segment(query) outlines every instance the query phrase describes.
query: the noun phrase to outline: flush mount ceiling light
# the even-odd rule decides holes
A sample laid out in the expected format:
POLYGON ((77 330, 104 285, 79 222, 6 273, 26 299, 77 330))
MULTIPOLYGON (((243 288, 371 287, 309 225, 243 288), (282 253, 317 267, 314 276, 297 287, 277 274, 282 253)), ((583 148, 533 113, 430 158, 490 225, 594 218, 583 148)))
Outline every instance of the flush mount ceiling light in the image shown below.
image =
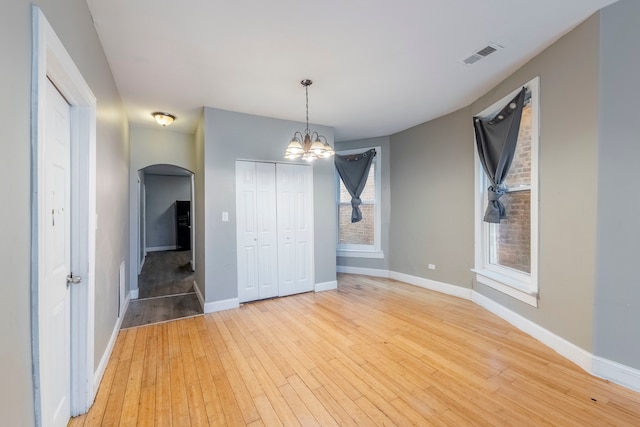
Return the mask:
POLYGON ((175 119, 175 116, 171 114, 162 112, 153 112, 151 115, 154 117, 157 123, 163 126, 167 126, 171 124, 175 119))
POLYGON ((285 152, 285 158, 291 160, 302 158, 302 159, 310 162, 318 158, 328 158, 334 155, 334 150, 328 143, 325 137, 316 132, 310 133, 309 127, 308 87, 313 83, 310 79, 305 79, 300 82, 305 87, 306 99, 306 128, 303 135, 300 131, 295 132, 285 152))

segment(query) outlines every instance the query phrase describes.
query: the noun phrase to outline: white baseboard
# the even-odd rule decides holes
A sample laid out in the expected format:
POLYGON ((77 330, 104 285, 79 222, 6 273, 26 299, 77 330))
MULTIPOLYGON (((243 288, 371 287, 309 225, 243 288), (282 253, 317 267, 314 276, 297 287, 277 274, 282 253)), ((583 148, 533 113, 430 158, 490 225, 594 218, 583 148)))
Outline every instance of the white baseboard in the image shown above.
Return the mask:
POLYGON ((471 299, 471 289, 436 281, 428 279, 391 271, 389 273, 389 278, 407 283, 430 290, 436 291, 445 294, 465 299, 471 299))
MULTIPOLYGON (((101 358, 98 366, 94 373, 93 384, 93 396, 96 396, 102 379, 104 375, 107 365, 112 353, 124 316, 124 314, 118 318, 107 346, 101 358)), ((128 294, 125 301, 123 313, 126 313, 130 301, 130 297, 128 294)))
POLYGON ((327 282, 320 283, 316 283, 314 287, 314 291, 316 292, 320 292, 324 291, 333 290, 337 289, 338 284, 336 280, 327 282))
POLYGON ((215 312, 237 308, 240 306, 238 298, 232 298, 230 299, 210 302, 206 302, 203 309, 205 314, 215 312))
POLYGON ((505 320, 526 333, 540 341, 564 357, 575 363, 586 371, 592 373, 592 365, 593 355, 589 352, 544 328, 530 320, 501 305, 481 294, 474 291, 472 295, 472 301, 505 320))
MULTIPOLYGON (((139 289, 134 289, 130 291, 130 298, 131 300, 135 300, 139 298, 139 289)), ((126 314, 126 311, 125 312, 126 314)))
POLYGON ((567 359, 573 362, 590 374, 597 376, 633 390, 640 392, 640 370, 597 356, 572 343, 513 311, 499 304, 493 300, 475 291, 458 286, 391 271, 365 269, 353 267, 337 266, 337 271, 346 273, 359 274, 380 277, 387 277, 420 287, 450 295, 470 300, 507 321, 517 328, 535 338, 567 359))
POLYGON ((640 392, 640 370, 606 359, 597 356, 593 356, 593 374, 597 376, 611 381, 615 383, 636 391, 640 392))
POLYGON ((389 270, 373 269, 356 267, 342 266, 338 265, 335 270, 339 273, 356 274, 377 277, 389 278, 389 270))
POLYGON ((202 294, 196 281, 194 280, 193 284, 195 292, 204 313, 205 302, 204 298, 202 294))
POLYGON ((146 252, 164 251, 173 250, 177 249, 176 245, 170 245, 168 246, 162 246, 150 247, 146 247, 146 252))
POLYGON ((205 302, 204 297, 201 292, 196 281, 194 279, 194 289, 201 306, 205 314, 220 311, 232 309, 237 308, 240 306, 238 298, 234 298, 225 300, 209 302, 205 302))

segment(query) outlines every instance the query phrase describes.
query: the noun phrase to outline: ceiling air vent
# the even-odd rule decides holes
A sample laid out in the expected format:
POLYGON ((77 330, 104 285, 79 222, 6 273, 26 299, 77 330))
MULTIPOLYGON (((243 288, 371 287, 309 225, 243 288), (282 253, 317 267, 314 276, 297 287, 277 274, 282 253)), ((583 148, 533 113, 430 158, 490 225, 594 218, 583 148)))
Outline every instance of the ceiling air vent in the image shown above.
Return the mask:
POLYGON ((502 48, 502 47, 496 44, 491 43, 477 51, 467 58, 462 61, 466 64, 472 64, 484 58, 502 48))

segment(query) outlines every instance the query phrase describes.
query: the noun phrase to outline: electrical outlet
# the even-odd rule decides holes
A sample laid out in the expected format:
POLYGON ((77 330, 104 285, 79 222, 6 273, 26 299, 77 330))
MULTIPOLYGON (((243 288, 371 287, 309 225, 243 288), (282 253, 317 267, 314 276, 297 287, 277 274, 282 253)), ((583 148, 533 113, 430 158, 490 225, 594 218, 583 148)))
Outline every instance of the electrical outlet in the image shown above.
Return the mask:
POLYGON ((431 270, 435 270, 436 268, 435 264, 428 264, 428 268, 431 270))

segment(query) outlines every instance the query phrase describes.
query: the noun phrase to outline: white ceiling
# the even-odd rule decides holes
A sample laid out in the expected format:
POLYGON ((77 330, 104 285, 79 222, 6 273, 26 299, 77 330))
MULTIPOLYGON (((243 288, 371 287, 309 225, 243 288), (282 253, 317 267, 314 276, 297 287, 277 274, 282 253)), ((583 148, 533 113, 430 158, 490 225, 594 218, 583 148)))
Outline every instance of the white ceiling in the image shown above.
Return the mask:
POLYGON ((193 133, 203 106, 305 122, 305 94, 299 80, 310 78, 315 82, 309 89, 310 122, 335 127, 335 138, 339 141, 392 134, 468 105, 591 14, 616 0, 374 0, 199 0, 179 1, 157 0, 87 0, 129 119, 132 124, 153 126, 152 111, 165 111, 178 116, 171 129, 193 133), (474 65, 465 65, 462 60, 491 42, 505 47, 474 65))

